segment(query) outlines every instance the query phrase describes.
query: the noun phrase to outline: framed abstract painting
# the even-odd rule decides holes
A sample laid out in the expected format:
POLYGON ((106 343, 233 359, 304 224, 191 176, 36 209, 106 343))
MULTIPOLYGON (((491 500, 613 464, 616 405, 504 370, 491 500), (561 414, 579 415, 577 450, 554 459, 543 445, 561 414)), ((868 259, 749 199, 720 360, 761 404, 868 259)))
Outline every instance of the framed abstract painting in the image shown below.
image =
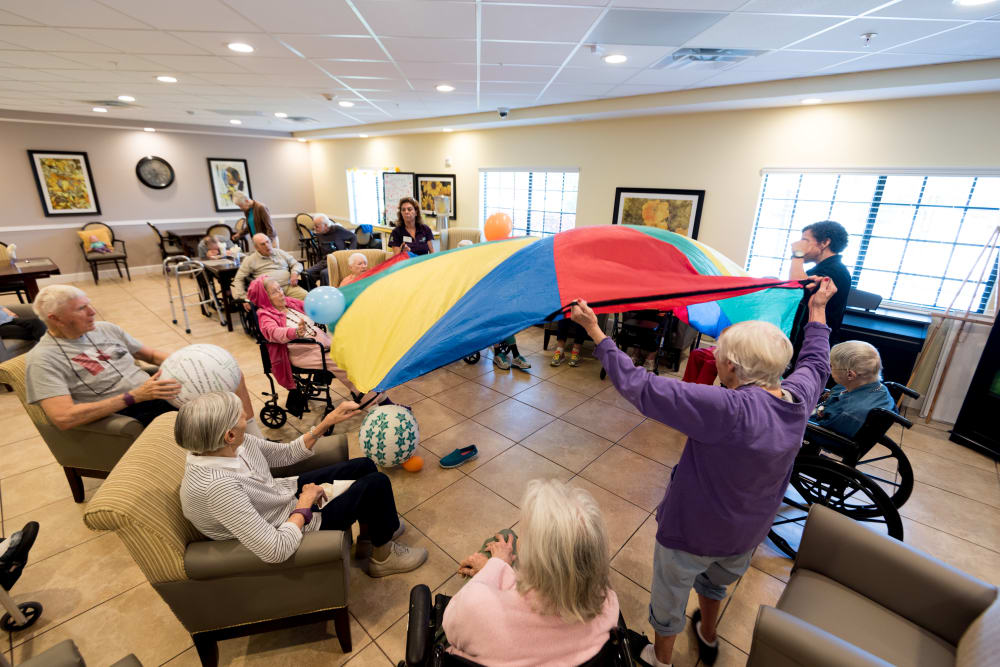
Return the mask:
POLYGON ((612 224, 643 225, 657 227, 678 233, 693 239, 697 238, 705 195, 705 190, 685 190, 673 189, 617 187, 616 192, 612 224))
POLYGON ((27 150, 45 216, 100 215, 101 211, 88 159, 87 152, 51 151, 27 150))

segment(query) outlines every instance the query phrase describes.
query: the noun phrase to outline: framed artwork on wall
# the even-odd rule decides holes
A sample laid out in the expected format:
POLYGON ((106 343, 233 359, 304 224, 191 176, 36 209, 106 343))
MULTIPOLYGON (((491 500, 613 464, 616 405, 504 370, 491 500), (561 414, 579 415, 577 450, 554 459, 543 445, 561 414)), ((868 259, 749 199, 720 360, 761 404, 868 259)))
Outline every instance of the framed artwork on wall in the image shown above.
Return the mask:
POLYGON ((405 197, 415 198, 415 174, 411 172, 383 172, 383 200, 385 204, 385 223, 391 226, 397 218, 399 200, 405 197))
POLYGON ((216 211, 221 212, 240 210, 232 200, 234 192, 239 191, 252 199, 247 163, 246 159, 222 158, 207 158, 214 203, 216 211))
POLYGON ((616 191, 612 224, 623 224, 651 226, 669 230, 697 240, 701 214, 705 196, 705 190, 693 190, 617 187, 616 191))
POLYGON ((44 214, 48 216, 86 215, 100 215, 101 211, 86 151, 85 152, 27 150, 32 167, 44 214))
POLYGON ((421 215, 436 216, 434 196, 444 196, 448 198, 448 208, 447 215, 450 220, 456 220, 456 183, 454 174, 419 174, 415 175, 416 182, 417 198, 420 203, 421 215))

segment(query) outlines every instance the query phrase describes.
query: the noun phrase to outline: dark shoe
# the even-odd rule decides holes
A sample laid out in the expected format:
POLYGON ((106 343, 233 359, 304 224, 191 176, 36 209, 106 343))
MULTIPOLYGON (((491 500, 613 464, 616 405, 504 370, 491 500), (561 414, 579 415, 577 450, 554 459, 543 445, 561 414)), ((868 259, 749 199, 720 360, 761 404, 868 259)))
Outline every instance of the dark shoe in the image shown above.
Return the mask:
POLYGON ((631 629, 626 629, 626 641, 628 645, 630 654, 635 662, 646 667, 653 667, 640 657, 645 646, 651 644, 650 640, 643 634, 641 634, 631 629))
POLYGON ((719 650, 718 645, 718 637, 714 645, 707 644, 702 638, 698 626, 700 625, 701 617, 700 609, 696 609, 692 616, 691 626, 694 632, 696 640, 698 644, 699 656, 700 661, 707 665, 713 665, 717 658, 719 650))
POLYGON ((441 459, 439 463, 442 468, 454 468, 459 466, 470 460, 475 459, 478 455, 478 449, 474 444, 469 446, 455 450, 441 459))

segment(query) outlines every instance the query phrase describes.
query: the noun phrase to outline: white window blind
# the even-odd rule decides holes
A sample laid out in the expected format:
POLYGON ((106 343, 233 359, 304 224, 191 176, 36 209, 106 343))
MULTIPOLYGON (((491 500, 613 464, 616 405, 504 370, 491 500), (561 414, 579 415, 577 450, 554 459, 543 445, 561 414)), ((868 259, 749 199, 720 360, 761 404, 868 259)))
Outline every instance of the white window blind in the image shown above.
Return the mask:
POLYGON ((384 209, 382 179, 382 169, 352 168, 346 171, 348 191, 349 214, 352 222, 356 224, 378 224, 381 220, 384 209))
MULTIPOLYGON (((747 266, 752 275, 786 276, 789 269, 790 244, 800 237, 802 228, 816 221, 835 220, 848 230, 849 244, 843 255, 844 263, 852 273, 852 284, 859 289, 881 295, 886 301, 932 308, 945 308, 950 304, 995 226, 1000 223, 1000 177, 973 174, 938 175, 887 171, 880 173, 764 172, 747 266)), ((981 262, 955 303, 963 309, 971 303, 973 312, 985 312, 997 281, 997 252, 988 256, 985 276, 979 281, 981 262)))
POLYGON ((547 236, 575 227, 579 174, 578 170, 480 169, 480 206, 479 225, 481 229, 487 218, 494 213, 506 212, 513 219, 513 236, 547 236))

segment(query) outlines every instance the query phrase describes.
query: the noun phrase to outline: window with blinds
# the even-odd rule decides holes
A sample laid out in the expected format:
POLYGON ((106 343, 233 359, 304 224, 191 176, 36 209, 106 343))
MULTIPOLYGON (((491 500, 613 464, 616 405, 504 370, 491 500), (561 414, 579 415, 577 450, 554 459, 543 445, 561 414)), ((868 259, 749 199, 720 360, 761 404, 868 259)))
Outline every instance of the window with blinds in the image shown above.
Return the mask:
POLYGON ((498 212, 506 212, 513 220, 513 236, 549 236, 575 227, 579 174, 578 170, 563 170, 557 171, 508 169, 480 169, 480 206, 479 225, 481 230, 488 216, 498 212))
POLYGON ((381 221, 384 209, 382 178, 382 170, 359 168, 346 169, 348 192, 349 215, 352 222, 356 224, 377 224, 381 221))
MULTIPOLYGON (((773 171, 764 173, 747 266, 752 275, 786 276, 789 270, 790 244, 801 236, 802 228, 816 221, 833 220, 842 224, 849 232, 849 245, 843 253, 844 264, 852 271, 852 284, 859 289, 878 294, 886 301, 940 309, 949 306, 996 226, 1000 223, 1000 177, 972 175, 943 175, 904 173, 830 173, 773 171)), ((954 305, 963 309, 971 303, 973 312, 984 313, 996 285, 998 266, 996 250, 986 258, 986 270, 980 281, 982 259, 954 305)))

